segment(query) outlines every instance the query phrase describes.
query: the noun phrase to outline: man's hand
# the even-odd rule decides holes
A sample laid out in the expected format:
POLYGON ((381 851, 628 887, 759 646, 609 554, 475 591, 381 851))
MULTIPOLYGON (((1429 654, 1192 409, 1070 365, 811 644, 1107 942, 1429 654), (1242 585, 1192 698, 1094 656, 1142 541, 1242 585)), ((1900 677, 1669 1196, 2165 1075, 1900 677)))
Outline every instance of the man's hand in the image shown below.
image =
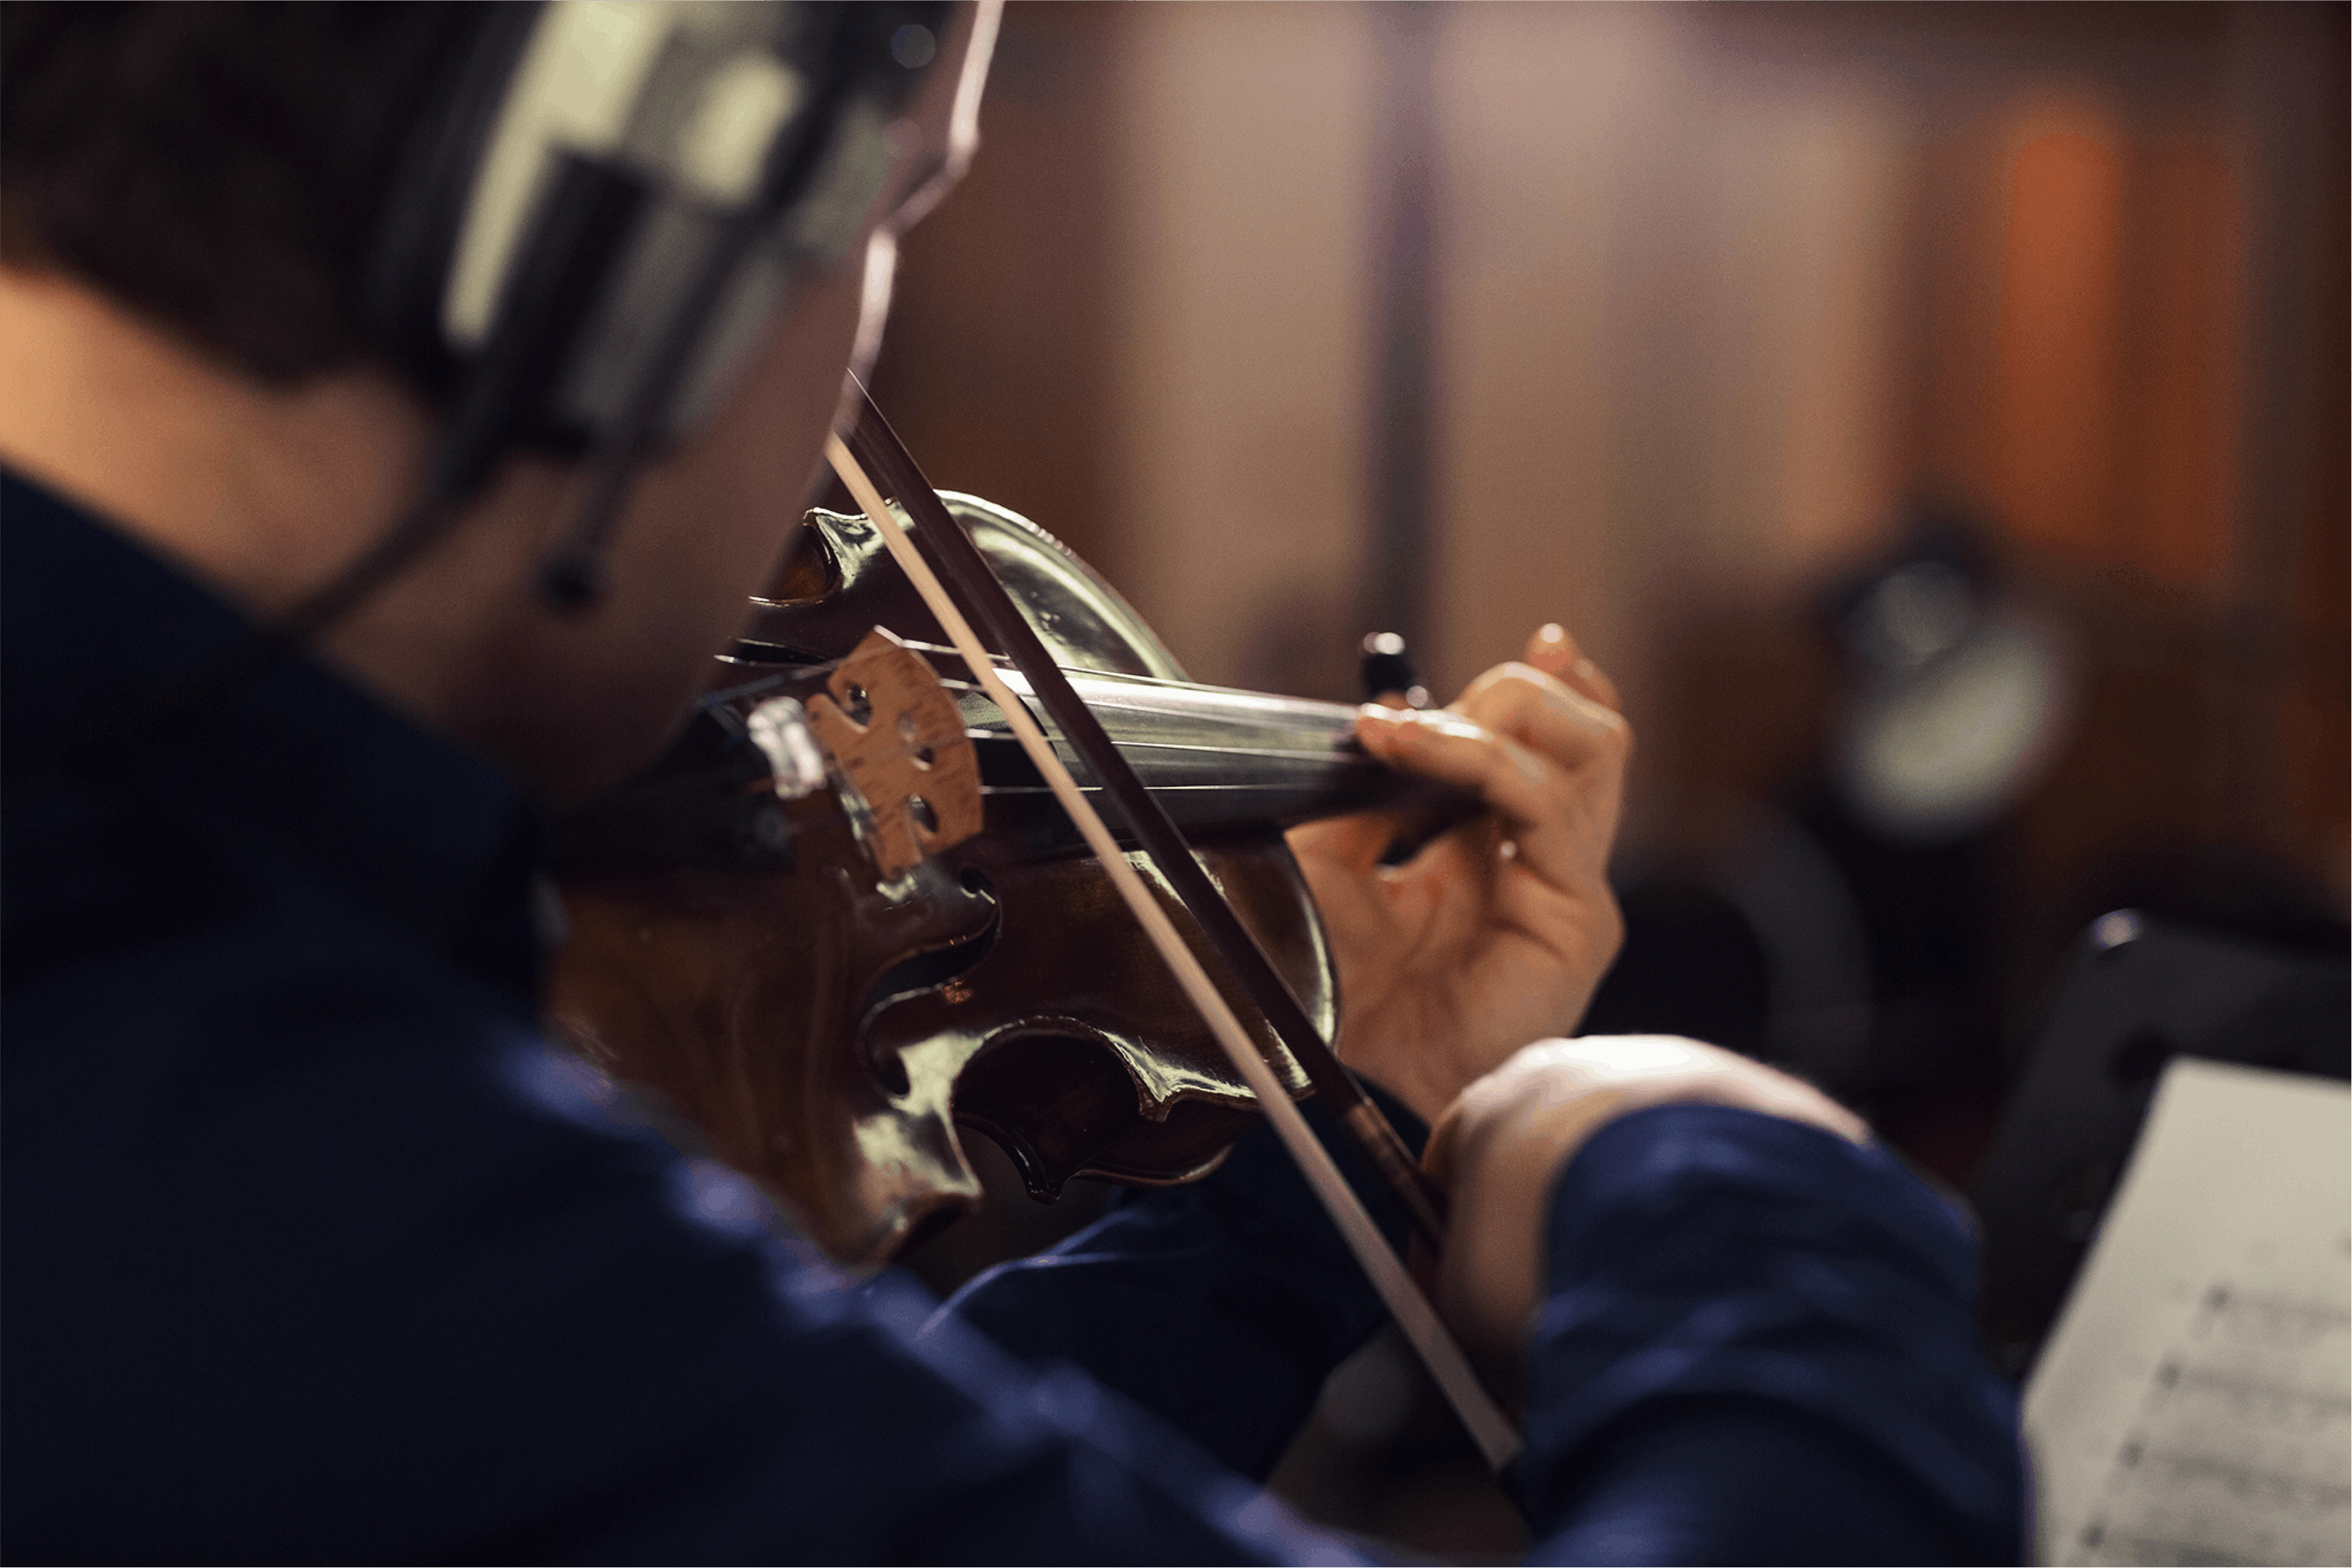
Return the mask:
POLYGON ((1437 1305, 1471 1352, 1496 1373, 1498 1386, 1517 1386, 1514 1364, 1527 1322, 1538 1300, 1544 1226, 1558 1173, 1582 1143, 1605 1122, 1635 1110, 1673 1103, 1709 1103, 1748 1109, 1817 1126, 1858 1143, 1869 1138, 1863 1121, 1810 1085, 1720 1047, 1670 1037, 1628 1036, 1537 1041, 1465 1090, 1433 1127, 1423 1166, 1452 1196, 1446 1242, 1438 1272, 1437 1305))
POLYGON ((1432 1121, 1465 1088, 1530 1040, 1572 1029, 1622 942, 1622 917, 1603 875, 1617 826, 1631 737, 1612 684, 1557 625, 1532 636, 1523 661, 1488 669, 1447 710, 1419 712, 1368 707, 1357 728, 1361 743, 1381 762, 1470 789, 1487 803, 1491 814, 1443 835, 1398 868, 1378 865, 1398 826, 1392 815, 1376 813, 1298 827, 1288 836, 1329 930, 1339 970, 1343 1013, 1339 1056, 1432 1121))

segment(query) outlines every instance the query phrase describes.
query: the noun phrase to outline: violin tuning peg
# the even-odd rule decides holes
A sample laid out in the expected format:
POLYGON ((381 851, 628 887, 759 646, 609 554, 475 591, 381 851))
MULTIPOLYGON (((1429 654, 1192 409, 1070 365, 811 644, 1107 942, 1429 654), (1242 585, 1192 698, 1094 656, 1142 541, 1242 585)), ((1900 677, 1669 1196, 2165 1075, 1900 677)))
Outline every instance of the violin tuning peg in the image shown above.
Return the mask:
POLYGON ((1403 637, 1396 632, 1374 632, 1362 638, 1360 674, 1365 700, 1419 709, 1428 707, 1431 699, 1428 690, 1420 681, 1403 637))

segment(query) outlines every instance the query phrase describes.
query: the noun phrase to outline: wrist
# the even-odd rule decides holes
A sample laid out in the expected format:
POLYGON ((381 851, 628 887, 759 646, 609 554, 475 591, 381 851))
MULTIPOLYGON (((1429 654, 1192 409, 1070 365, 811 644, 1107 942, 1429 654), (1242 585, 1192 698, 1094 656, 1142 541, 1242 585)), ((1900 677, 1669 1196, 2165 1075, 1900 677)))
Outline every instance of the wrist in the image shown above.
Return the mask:
POLYGON ((1711 1105, 1762 1114, 1825 1131, 1853 1144, 1867 1142, 1867 1129, 1859 1119, 1808 1085, 1717 1047, 1663 1036, 1538 1041, 1464 1090, 1434 1127, 1423 1166, 1452 1195, 1452 1218, 1440 1275, 1440 1309, 1500 1386, 1517 1387, 1521 1337, 1541 1295, 1541 1273, 1549 1201, 1564 1168, 1602 1129, 1638 1110, 1677 1105, 1711 1105))

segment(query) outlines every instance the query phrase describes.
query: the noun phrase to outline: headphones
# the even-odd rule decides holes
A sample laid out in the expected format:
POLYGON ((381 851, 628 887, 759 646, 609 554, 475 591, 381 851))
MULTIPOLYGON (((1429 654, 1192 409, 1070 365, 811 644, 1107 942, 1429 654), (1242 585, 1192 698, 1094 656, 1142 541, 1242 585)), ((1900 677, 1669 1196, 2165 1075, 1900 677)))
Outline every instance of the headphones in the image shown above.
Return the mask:
MULTIPOLYGON (((530 447, 585 460, 589 492, 565 540, 541 563, 541 596, 558 611, 583 608, 602 594, 601 552, 635 463, 709 416, 799 277, 842 260, 888 175, 890 115, 936 55, 947 4, 803 0, 514 0, 438 7, 417 50, 416 111, 394 151, 362 275, 362 314, 375 346, 445 414, 422 493, 385 534, 333 578, 207 666, 168 681, 141 702, 110 715, 5 784, 10 798, 165 716, 199 708, 313 641, 441 539, 506 452, 530 447)), ((385 168, 381 131, 352 124, 343 168, 385 168)))
POLYGON ((556 606, 580 606, 601 592, 598 561, 634 464, 707 419, 799 277, 842 260, 888 174, 890 114, 935 55, 946 4, 806 4, 790 0, 553 0, 449 7, 413 129, 394 159, 362 279, 362 308, 373 340, 443 408, 446 425, 418 511, 350 574, 370 576, 352 604, 428 542, 508 451, 524 447, 585 458, 592 483, 566 542, 543 563, 541 591, 556 606))

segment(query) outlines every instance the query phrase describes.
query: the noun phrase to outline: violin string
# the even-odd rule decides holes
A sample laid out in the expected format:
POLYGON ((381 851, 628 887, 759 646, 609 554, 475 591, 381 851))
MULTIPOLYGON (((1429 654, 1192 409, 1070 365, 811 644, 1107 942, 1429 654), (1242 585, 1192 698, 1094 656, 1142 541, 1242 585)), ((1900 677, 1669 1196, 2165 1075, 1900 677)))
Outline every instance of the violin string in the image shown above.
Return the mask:
MULTIPOLYGON (((1019 743, 1008 722, 1003 729, 967 724, 951 731, 925 731, 883 754, 929 761, 922 754, 963 739, 977 744, 1019 743)), ((1212 790, 1229 795, 1283 795, 1296 785, 1222 780, 1211 784, 1157 784, 1150 786, 1156 795, 1192 789, 1212 790)), ((1219 756, 1234 755, 1235 748, 1226 745, 1154 740, 1115 742, 1122 752, 1192 752, 1219 756)), ((1255 760, 1291 760, 1322 764, 1330 761, 1327 752, 1299 749, 1283 750, 1260 744, 1248 747, 1247 755, 1255 760)), ((938 683, 946 691, 989 697, 985 688, 971 680, 940 675, 938 683)), ((764 680, 707 697, 706 701, 738 700, 772 689, 772 682, 764 680)), ((1045 784, 982 784, 982 793, 1020 794, 1045 791, 1045 784)), ((807 672, 819 672, 838 667, 835 664, 801 667, 807 672)), ((1098 792, 1098 784, 1081 782, 1081 789, 1098 792)), ((1332 739, 1343 738, 1349 731, 1334 729, 1332 739)))
POLYGON ((1026 708, 1002 680, 963 616, 899 528, 873 482, 837 435, 826 446, 832 465, 1012 727, 1237 1071, 1241 1073, 1379 1294, 1492 1467, 1499 1471, 1523 1447, 1511 1423, 1475 1376, 1465 1354, 1311 1130, 1216 986, 1143 883, 1026 708))
POLYGON ((936 573, 952 578, 967 613, 987 623, 988 635, 1021 671, 1028 696, 1055 725, 1058 742, 1082 756, 1126 826, 1147 847, 1160 882, 1176 896, 1222 963, 1221 976, 1236 984, 1309 1079, 1404 1207, 1416 1230, 1435 1246, 1443 1247, 1445 1201, 1378 1106, 1333 1053, 1320 1028, 1193 855, 1182 831, 1118 750, 1095 711, 1027 620, 963 526, 956 521, 861 386, 861 407, 845 442, 866 468, 901 488, 898 513, 920 523, 923 552, 936 573))

